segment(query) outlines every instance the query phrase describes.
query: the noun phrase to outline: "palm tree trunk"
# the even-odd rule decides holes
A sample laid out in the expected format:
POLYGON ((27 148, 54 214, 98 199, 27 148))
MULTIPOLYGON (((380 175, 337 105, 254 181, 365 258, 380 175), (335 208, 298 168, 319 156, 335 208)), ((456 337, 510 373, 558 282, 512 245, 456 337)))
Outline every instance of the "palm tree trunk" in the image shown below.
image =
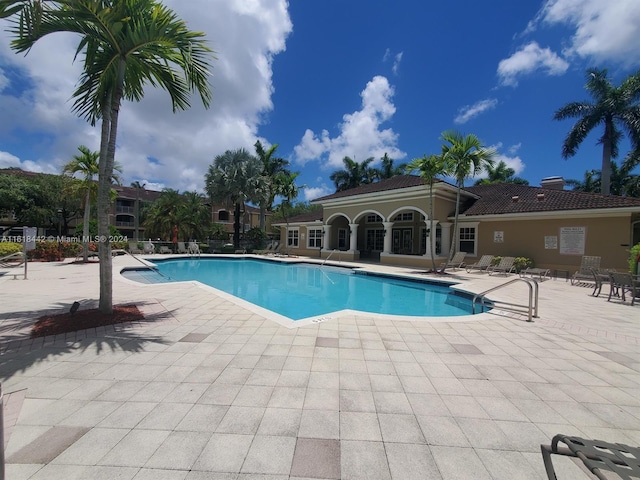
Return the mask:
POLYGON ((103 117, 103 125, 101 143, 101 156, 99 164, 98 195, 98 222, 100 273, 100 289, 99 310, 104 314, 113 314, 112 267, 112 260, 109 233, 109 221, 111 182, 115 157, 118 118, 124 83, 125 61, 121 58, 118 68, 118 76, 115 87, 110 96, 110 102, 106 102, 105 109, 109 110, 108 117, 103 117), (107 123, 104 118, 108 118, 107 123))
POLYGON ((609 120, 605 124, 605 133, 602 140, 603 146, 601 173, 601 193, 605 195, 610 195, 611 163, 612 141, 613 126, 609 120))
POLYGON ((234 210, 234 246, 237 250, 241 247, 239 245, 240 237, 240 206, 239 202, 236 202, 234 210))
POLYGON ((265 220, 266 214, 266 208, 262 203, 260 206, 259 221, 259 223, 260 229, 264 231, 266 222, 265 220))
POLYGON ((90 201, 91 189, 90 185, 87 185, 87 192, 85 202, 85 209, 83 219, 83 260, 85 263, 88 262, 89 236, 90 207, 90 201))
POLYGON ((456 199, 455 215, 454 220, 454 224, 453 231, 451 237, 451 245, 448 260, 443 267, 441 271, 443 273, 445 270, 448 262, 450 262, 455 254, 455 249, 457 232, 460 200, 461 185, 459 183, 458 185, 456 199))
POLYGON ((430 229, 429 234, 431 238, 429 243, 430 245, 430 252, 432 264, 432 271, 435 272, 437 271, 435 260, 435 243, 436 235, 435 228, 433 222, 433 214, 434 210, 433 203, 433 180, 431 180, 430 185, 430 229))

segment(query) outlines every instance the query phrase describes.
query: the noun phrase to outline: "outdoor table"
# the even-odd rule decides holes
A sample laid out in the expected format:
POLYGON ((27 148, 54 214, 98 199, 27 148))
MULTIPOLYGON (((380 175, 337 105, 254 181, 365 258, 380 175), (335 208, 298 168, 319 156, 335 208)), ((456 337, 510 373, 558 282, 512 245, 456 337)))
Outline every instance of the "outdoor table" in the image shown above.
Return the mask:
POLYGON ((551 459, 551 454, 556 454, 579 458, 588 469, 600 479, 606 480, 612 477, 603 474, 603 470, 615 473, 623 480, 630 480, 634 478, 640 478, 640 448, 617 443, 611 443, 599 440, 590 440, 572 436, 560 434, 553 437, 551 445, 541 445, 541 449, 546 472, 549 480, 557 480, 551 459), (564 443, 568 448, 558 446, 559 442, 564 443))

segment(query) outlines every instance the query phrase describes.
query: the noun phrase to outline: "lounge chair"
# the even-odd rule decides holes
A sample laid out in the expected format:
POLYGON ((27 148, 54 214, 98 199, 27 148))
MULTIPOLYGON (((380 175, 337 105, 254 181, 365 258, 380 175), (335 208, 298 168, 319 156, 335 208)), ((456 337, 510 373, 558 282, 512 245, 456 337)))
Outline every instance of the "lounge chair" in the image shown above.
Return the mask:
POLYGON ((457 252, 450 261, 449 261, 440 265, 440 271, 442 271, 446 268, 451 268, 455 271, 458 268, 462 268, 464 265, 464 259, 466 255, 466 252, 457 252))
POLYGON ((488 267, 487 270, 491 276, 494 273, 501 273, 506 276, 514 271, 515 267, 514 263, 515 261, 515 257, 502 257, 498 265, 488 267))
POLYGON ((600 269, 601 257, 599 256, 583 256, 581 262, 578 272, 577 270, 571 278, 571 284, 573 285, 586 282, 590 282, 594 280, 592 269, 600 269))
POLYGON ((138 248, 138 242, 128 242, 128 249, 131 254, 141 254, 145 252, 143 250, 138 248))
POLYGON ((634 305, 636 297, 640 294, 640 279, 636 276, 632 275, 629 273, 613 272, 609 272, 611 289, 607 300, 610 301, 612 296, 620 297, 623 302, 626 301, 626 293, 631 294, 631 305, 634 305))
POLYGON ((151 254, 155 253, 155 247, 153 243, 152 243, 150 239, 149 241, 144 243, 143 246, 143 250, 145 254, 151 254))
POLYGON ((167 246, 160 246, 159 253, 162 254, 171 254, 172 252, 172 250, 167 246))
POLYGON ((470 265, 466 265, 466 270, 468 274, 473 270, 478 270, 481 272, 485 271, 490 266, 492 261, 494 257, 493 255, 483 255, 479 261, 475 263, 470 265))
POLYGON ((265 255, 271 253, 276 249, 279 244, 279 242, 271 242, 267 247, 266 249, 258 250, 254 253, 265 255))
POLYGON ((200 255, 201 253, 199 246, 196 241, 191 241, 193 242, 189 242, 188 249, 188 253, 191 255, 200 255))
POLYGON ((24 264, 25 256, 23 252, 16 252, 0 258, 0 267, 6 268, 11 267, 16 267, 24 264))
POLYGON ((185 242, 177 242, 177 253, 182 254, 184 254, 189 253, 187 247, 185 246, 185 242))

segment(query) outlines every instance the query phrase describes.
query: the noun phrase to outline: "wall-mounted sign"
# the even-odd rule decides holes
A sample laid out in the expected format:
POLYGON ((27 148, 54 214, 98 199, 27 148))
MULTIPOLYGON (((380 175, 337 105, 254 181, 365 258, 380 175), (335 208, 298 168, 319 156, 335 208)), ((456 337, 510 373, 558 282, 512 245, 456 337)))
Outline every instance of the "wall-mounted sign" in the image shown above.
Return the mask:
POLYGON ((504 241, 504 232, 502 231, 494 231, 494 243, 503 243, 504 241))
POLYGON ((556 236, 545 236, 544 239, 544 243, 545 249, 558 249, 558 237, 556 236))
POLYGON ((586 227, 560 227, 560 254, 571 255, 584 255, 586 239, 586 227))

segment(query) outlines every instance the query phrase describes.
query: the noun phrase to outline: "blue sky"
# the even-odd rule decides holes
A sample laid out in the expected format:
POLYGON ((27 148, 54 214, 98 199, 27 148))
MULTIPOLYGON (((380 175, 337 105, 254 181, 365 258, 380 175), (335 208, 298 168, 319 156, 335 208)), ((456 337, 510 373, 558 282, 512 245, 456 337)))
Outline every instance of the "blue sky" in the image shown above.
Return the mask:
MULTIPOLYGON (((165 0, 194 30, 203 30, 216 53, 211 81, 215 101, 207 111, 195 99, 191 110, 172 115, 167 94, 149 87, 142 103, 124 103, 119 124, 117 160, 124 166, 125 183, 139 179, 152 188, 202 189, 204 174, 216 155, 242 146, 252 151, 256 138, 267 144, 279 143, 277 154, 289 160, 305 187, 299 199, 309 200, 335 191, 328 175, 341 167, 345 154, 359 161, 387 153, 399 163, 441 150, 440 134, 448 129, 477 134, 486 146, 497 148, 499 157, 535 186, 547 175, 582 179, 586 170, 600 167, 601 155, 597 132, 589 136, 573 159, 561 159, 561 144, 572 123, 552 121, 555 110, 569 101, 589 99, 584 89, 586 68, 607 68, 615 84, 640 69, 640 3, 636 0, 542 0, 529 2, 452 0, 445 2, 366 0, 165 0)), ((82 143, 97 151, 100 132, 72 114, 69 100, 80 71, 80 63, 71 63, 77 39, 63 34, 44 39, 25 58, 9 50, 7 33, 0 34, 0 167, 19 167, 28 170, 58 173, 82 143)), ((630 146, 625 141, 620 151, 625 154, 630 146)))

